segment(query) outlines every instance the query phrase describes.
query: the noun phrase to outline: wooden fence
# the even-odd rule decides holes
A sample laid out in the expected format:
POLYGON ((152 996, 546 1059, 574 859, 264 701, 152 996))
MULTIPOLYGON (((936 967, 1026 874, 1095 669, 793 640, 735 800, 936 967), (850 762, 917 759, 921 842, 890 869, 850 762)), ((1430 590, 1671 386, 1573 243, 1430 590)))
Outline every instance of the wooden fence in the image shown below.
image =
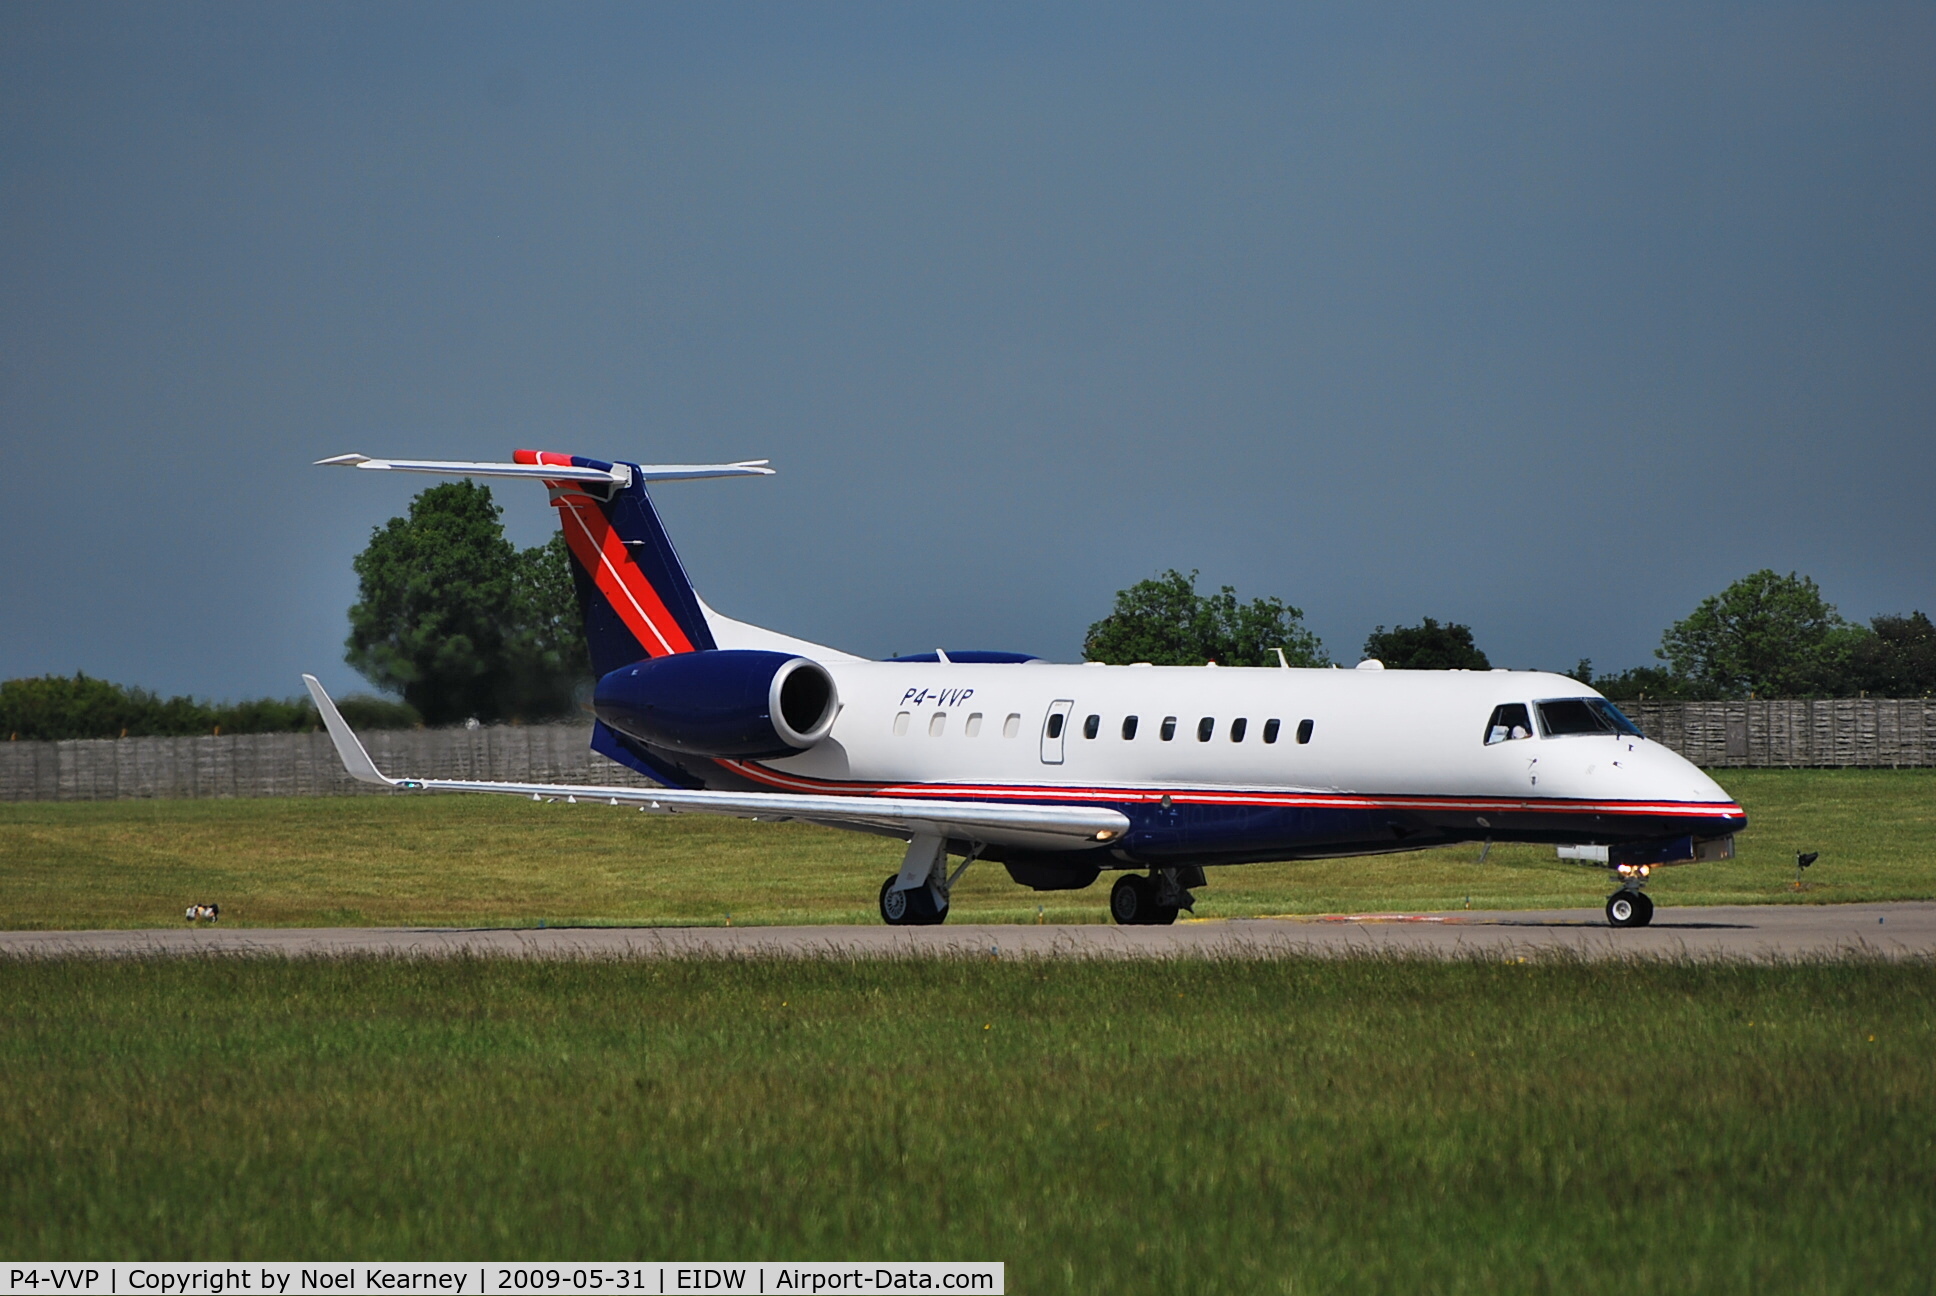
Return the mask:
MULTIPOLYGON (((0 743, 0 800, 13 801, 386 794, 386 790, 349 779, 327 734, 316 733, 0 743)), ((649 787, 648 781, 589 749, 589 723, 365 732, 361 735, 373 758, 386 773, 431 778, 591 783, 649 787)))
MULTIPOLYGON (((328 735, 318 733, 0 743, 0 801, 44 801, 381 794, 384 790, 355 782, 344 773, 328 735)), ((1835 700, 1622 704, 1648 735, 1707 767, 1936 766, 1936 700, 1840 699, 1835 700)), ((398 775, 507 781, 568 782, 648 786, 647 780, 589 750, 590 725, 570 724, 367 732, 363 737, 379 767, 398 775)))
POLYGON ((1648 734, 1702 766, 1724 768, 1755 767, 1906 767, 1936 765, 1936 699, 1863 699, 1806 701, 1748 701, 1668 703, 1621 703, 1622 709, 1648 734))

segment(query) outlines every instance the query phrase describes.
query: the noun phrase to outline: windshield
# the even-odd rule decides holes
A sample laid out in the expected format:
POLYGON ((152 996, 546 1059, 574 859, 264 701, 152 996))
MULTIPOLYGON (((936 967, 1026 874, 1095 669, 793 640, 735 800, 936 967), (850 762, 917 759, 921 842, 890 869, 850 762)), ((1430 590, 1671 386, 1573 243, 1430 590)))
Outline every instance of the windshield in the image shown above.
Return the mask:
POLYGON ((1599 698, 1544 700, 1536 703, 1542 734, 1549 737, 1607 733, 1642 736, 1640 729, 1612 703, 1599 698))
POLYGON ((1644 736, 1640 728, 1613 703, 1603 699, 1588 699, 1588 705, 1600 715, 1615 732, 1638 737, 1644 736))

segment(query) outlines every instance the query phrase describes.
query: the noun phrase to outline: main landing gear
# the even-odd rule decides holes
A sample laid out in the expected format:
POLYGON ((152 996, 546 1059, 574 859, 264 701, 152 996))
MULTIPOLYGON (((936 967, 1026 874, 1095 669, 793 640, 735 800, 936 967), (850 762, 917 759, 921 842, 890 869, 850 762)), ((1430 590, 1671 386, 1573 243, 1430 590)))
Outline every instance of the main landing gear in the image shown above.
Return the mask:
POLYGON ((1641 891, 1637 881, 1631 881, 1607 899, 1605 910, 1610 926, 1618 928, 1647 926, 1651 921, 1655 907, 1650 898, 1641 891))
POLYGON ((910 841, 901 872, 885 879, 879 893, 879 909, 885 923, 896 926, 938 925, 946 921, 952 886, 980 854, 982 847, 976 846, 950 875, 945 839, 936 835, 918 834, 910 841))
POLYGON ((1171 925, 1176 921, 1180 910, 1193 908, 1194 898, 1187 887, 1204 884, 1202 869, 1195 867, 1154 869, 1148 877, 1125 873, 1112 887, 1110 898, 1110 914, 1119 925, 1171 925))
POLYGON ((946 921, 947 910, 945 906, 938 907, 930 888, 924 884, 909 890, 897 889, 900 875, 889 875, 883 883, 879 895, 879 905, 882 918, 888 925, 907 926, 936 925, 946 921))

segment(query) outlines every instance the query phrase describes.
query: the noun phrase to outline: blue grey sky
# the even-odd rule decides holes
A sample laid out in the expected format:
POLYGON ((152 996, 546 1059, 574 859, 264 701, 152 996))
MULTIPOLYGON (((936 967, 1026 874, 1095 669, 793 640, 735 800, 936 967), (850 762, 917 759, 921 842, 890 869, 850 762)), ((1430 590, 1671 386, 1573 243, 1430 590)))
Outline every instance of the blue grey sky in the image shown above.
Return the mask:
MULTIPOLYGON (((777 478, 661 486, 657 497, 703 595, 728 613, 873 656, 951 646, 1025 649, 1068 660, 1118 588, 1172 566, 1294 603, 1346 663, 1376 624, 1458 619, 1502 666, 1642 665, 1669 621, 1760 566, 1809 573, 1850 617, 1936 605, 1936 9, 1928 5, 687 5, 10 5, 0 17, 0 677, 74 670, 215 699, 293 693, 305 668, 340 690, 353 554, 427 482, 306 466, 336 452, 498 459, 520 445, 655 462, 771 456, 777 478)), ((539 490, 499 486, 514 540, 540 543, 554 526, 539 490)))

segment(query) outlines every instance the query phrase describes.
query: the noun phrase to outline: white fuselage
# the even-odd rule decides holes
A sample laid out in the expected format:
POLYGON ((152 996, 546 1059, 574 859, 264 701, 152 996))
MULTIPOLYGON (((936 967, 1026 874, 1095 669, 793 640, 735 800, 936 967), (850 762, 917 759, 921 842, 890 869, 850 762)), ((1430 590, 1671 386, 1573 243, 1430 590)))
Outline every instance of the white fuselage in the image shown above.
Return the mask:
POLYGON ((722 763, 754 784, 778 791, 1087 802, 1123 807, 1139 825, 1119 847, 1251 858, 1348 853, 1494 836, 1549 841, 1728 833, 1742 812, 1712 779, 1669 748, 1632 734, 1530 735, 1487 744, 1489 718, 1501 703, 1522 703, 1532 715, 1541 700, 1600 696, 1572 679, 1548 673, 885 662, 828 662, 842 707, 826 739, 800 755, 771 761, 722 763), (1157 807, 1188 806, 1195 819, 1166 836, 1157 807), (1403 814, 1387 828, 1367 815, 1403 814))
POLYGON ((1499 703, 1600 695, 1568 677, 1536 672, 1401 671, 1019 664, 974 664, 830 663, 843 706, 826 742, 799 756, 767 763, 771 769, 816 780, 1158 790, 1207 787, 1388 794, 1723 803, 1729 796, 1701 770, 1659 743, 1607 734, 1485 742, 1487 718, 1499 703), (1062 700, 1071 704, 1061 739, 1046 737, 1051 712, 1062 700), (1232 740, 1232 721, 1245 720, 1242 740, 1232 740), (1134 738, 1123 738, 1124 720, 1136 718, 1134 738), (1270 720, 1279 721, 1274 743, 1264 738, 1270 720), (1309 720, 1309 742, 1298 742, 1298 727, 1309 720), (1175 719, 1173 737, 1162 737, 1165 718, 1175 719), (1211 720, 1209 740, 1198 739, 1203 720, 1211 720), (1093 738, 1084 736, 1091 715, 1098 717, 1093 738))

